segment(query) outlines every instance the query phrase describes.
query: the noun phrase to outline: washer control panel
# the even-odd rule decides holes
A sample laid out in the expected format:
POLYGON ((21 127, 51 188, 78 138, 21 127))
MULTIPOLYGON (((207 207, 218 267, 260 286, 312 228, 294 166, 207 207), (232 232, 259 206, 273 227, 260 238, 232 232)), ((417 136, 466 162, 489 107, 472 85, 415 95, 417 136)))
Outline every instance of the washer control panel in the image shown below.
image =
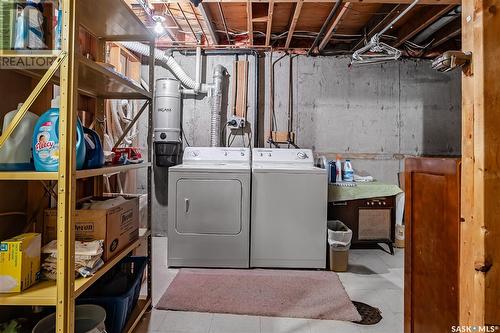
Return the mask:
POLYGON ((214 147, 187 147, 184 152, 183 161, 184 164, 213 163, 219 164, 224 163, 250 163, 250 148, 214 147))
POLYGON ((252 159, 254 163, 268 163, 291 164, 307 164, 312 166, 314 162, 312 150, 308 149, 280 149, 254 148, 252 152, 252 159))

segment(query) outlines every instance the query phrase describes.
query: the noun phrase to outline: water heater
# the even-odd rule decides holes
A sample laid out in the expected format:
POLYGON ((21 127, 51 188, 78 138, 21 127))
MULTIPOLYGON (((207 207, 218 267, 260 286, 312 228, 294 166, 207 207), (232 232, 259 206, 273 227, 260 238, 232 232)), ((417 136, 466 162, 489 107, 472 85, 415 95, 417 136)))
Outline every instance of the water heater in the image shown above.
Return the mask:
POLYGON ((154 148, 156 165, 162 167, 167 167, 175 165, 179 163, 181 148, 182 150, 181 127, 181 89, 179 80, 167 78, 163 78, 156 81, 155 92, 155 105, 153 117, 154 131, 154 148))

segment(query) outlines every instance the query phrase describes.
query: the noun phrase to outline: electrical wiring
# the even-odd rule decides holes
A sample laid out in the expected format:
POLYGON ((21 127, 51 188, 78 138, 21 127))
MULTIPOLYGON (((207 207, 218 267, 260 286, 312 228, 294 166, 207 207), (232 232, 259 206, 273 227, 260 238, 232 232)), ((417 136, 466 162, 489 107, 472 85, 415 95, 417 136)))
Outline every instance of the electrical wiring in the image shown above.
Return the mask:
POLYGON ((182 135, 184 140, 185 141, 187 146, 190 147, 191 147, 191 145, 187 139, 187 138, 184 131, 182 131, 182 135))
POLYGON ((390 12, 374 12, 364 11, 352 8, 352 6, 348 6, 344 5, 343 7, 349 11, 353 11, 358 13, 361 14, 378 15, 388 15, 392 13, 390 12))

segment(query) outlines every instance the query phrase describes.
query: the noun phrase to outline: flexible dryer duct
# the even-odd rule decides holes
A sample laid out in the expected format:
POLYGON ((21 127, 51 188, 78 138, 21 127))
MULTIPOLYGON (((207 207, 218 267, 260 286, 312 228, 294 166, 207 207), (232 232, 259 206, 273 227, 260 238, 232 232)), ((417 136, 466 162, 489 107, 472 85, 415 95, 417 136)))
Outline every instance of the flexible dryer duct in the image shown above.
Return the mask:
MULTIPOLYGON (((221 141, 220 137, 222 101, 224 76, 227 71, 222 65, 215 65, 213 72, 213 83, 209 85, 207 84, 201 84, 200 80, 201 74, 201 66, 200 61, 201 53, 201 49, 197 48, 196 57, 197 55, 196 76, 197 80, 193 80, 182 68, 173 57, 160 50, 155 48, 154 53, 155 60, 161 65, 170 69, 175 76, 179 79, 184 86, 191 89, 194 94, 211 92, 211 100, 210 104, 211 116, 210 146, 215 147, 220 146, 221 141)), ((120 42, 123 46, 130 50, 149 57, 150 47, 144 44, 136 42, 120 42)), ((156 108, 160 107, 157 104, 156 108)))
POLYGON ((210 147, 216 147, 220 146, 220 132, 221 118, 222 100, 223 80, 225 73, 225 68, 220 65, 215 65, 213 72, 213 93, 211 103, 211 124, 210 147))
MULTIPOLYGON (((154 50, 154 56, 156 61, 165 67, 168 67, 172 72, 181 82, 184 86, 194 90, 195 93, 207 93, 209 88, 206 84, 202 84, 192 79, 182 68, 176 61, 173 57, 168 55, 163 51, 156 48, 154 50)), ((150 50, 149 46, 138 42, 121 42, 120 44, 130 50, 148 57, 150 54, 150 50)))

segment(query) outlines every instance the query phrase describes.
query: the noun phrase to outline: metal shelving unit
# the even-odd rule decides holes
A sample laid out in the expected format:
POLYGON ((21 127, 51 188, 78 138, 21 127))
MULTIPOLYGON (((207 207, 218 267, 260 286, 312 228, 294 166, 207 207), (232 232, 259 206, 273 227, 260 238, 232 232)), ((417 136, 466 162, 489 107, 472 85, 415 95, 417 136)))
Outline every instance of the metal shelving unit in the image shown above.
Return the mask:
POLYGON ((20 293, 12 294, 0 294, 0 305, 56 306, 56 331, 60 333, 74 333, 75 299, 110 269, 139 245, 138 239, 110 260, 92 277, 74 279, 74 246, 75 234, 74 223, 76 188, 76 179, 94 177, 94 194, 101 195, 103 191, 103 176, 141 168, 147 168, 148 204, 148 229, 140 231, 148 240, 148 291, 146 299, 140 299, 125 328, 125 332, 132 332, 140 318, 151 305, 151 209, 152 153, 150 148, 152 141, 152 102, 154 82, 154 37, 123 0, 62 0, 63 23, 61 51, 0 51, 0 57, 53 57, 54 61, 47 71, 19 69, 13 69, 18 73, 40 79, 13 120, 10 127, 0 136, 0 148, 20 122, 37 97, 48 83, 57 83, 60 87, 60 116, 59 125, 60 141, 59 150, 60 160, 58 172, 0 172, 0 181, 18 180, 35 181, 57 181, 57 251, 57 280, 40 282, 20 293), (78 94, 95 97, 97 109, 95 116, 104 119, 104 99, 142 99, 148 102, 148 162, 121 166, 112 166, 88 170, 76 170, 75 159, 77 106, 78 94), (97 61, 105 62, 105 46, 107 41, 140 41, 150 44, 149 71, 149 91, 145 90, 134 82, 92 60, 86 58, 78 54, 78 32, 80 25, 98 39, 98 52, 97 61))

